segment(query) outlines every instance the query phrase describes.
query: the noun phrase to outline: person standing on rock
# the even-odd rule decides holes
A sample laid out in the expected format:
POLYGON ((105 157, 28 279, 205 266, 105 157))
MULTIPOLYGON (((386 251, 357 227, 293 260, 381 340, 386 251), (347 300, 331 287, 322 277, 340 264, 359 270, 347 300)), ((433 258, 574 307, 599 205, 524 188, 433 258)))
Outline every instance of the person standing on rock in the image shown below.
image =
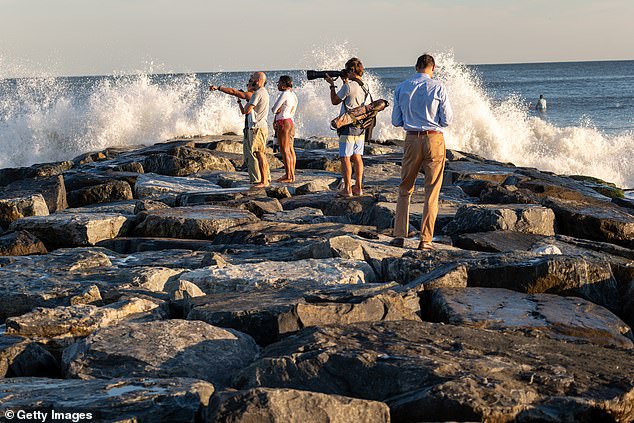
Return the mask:
MULTIPOLYGON (((348 125, 338 129, 339 141, 339 154, 342 166, 343 190, 339 192, 340 196, 349 197, 353 195, 363 195, 362 183, 363 179, 363 162, 362 158, 364 147, 364 129, 353 125, 348 125), (355 169, 355 185, 352 187, 352 164, 355 169)), ((325 79, 330 85, 330 98, 333 105, 342 104, 341 115, 351 109, 365 104, 369 94, 361 78, 365 72, 361 61, 357 58, 350 58, 345 65, 346 76, 342 76, 343 86, 338 92, 333 79, 328 74, 325 79)))
POLYGON ((395 90, 392 117, 392 124, 406 130, 401 176, 393 234, 395 238, 390 244, 402 247, 408 234, 410 202, 417 176, 422 168, 424 175, 425 199, 421 227, 421 239, 418 249, 433 249, 432 242, 435 223, 438 212, 438 200, 442 183, 446 152, 443 131, 451 122, 453 113, 447 95, 447 90, 441 82, 432 78, 436 67, 434 58, 428 54, 424 54, 416 61, 416 74, 399 84, 395 90))
POLYGON ((268 163, 264 152, 266 139, 268 135, 268 130, 266 118, 268 111, 268 92, 263 88, 267 78, 263 72, 255 72, 250 78, 247 84, 247 91, 238 90, 233 88, 213 85, 210 86, 210 91, 219 91, 237 97, 240 110, 245 116, 245 124, 243 142, 243 156, 248 169, 249 178, 251 183, 256 187, 263 187, 268 186, 270 179, 270 175, 268 167, 268 163), (257 107, 250 102, 256 94, 261 88, 262 90, 256 99, 257 103, 257 107), (241 100, 248 100, 246 108, 242 104, 241 100), (258 145, 263 137, 264 148, 258 145), (260 155, 256 150, 261 150, 260 155), (263 179, 262 175, 267 175, 263 179), (255 128, 260 130, 252 130, 255 128))
POLYGON ((274 115, 274 128, 280 147, 285 169, 285 175, 277 181, 285 183, 294 182, 295 178, 295 172, 296 158, 293 143, 295 131, 294 118, 295 113, 298 103, 298 99, 292 89, 293 85, 293 81, 291 77, 287 75, 283 75, 279 77, 278 85, 278 90, 281 92, 272 108, 274 115))

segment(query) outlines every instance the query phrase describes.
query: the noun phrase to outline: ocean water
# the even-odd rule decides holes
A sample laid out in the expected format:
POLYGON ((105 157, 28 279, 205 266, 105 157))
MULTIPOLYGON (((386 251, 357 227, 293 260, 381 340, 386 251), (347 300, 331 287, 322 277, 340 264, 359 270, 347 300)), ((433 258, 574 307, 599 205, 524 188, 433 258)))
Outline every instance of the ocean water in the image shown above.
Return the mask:
MULTIPOLYGON (((562 174, 582 174, 598 177, 626 188, 634 188, 634 61, 488 65, 467 66, 456 61, 451 53, 434 53, 438 65, 436 77, 446 82, 455 115, 454 122, 446 133, 447 146, 520 166, 530 166, 562 174), (539 113, 530 109, 541 93, 548 101, 547 113, 539 113)), ((83 77, 49 77, 9 78, 12 72, 11 66, 0 61, 0 167, 26 166, 36 163, 70 159, 82 153, 111 146, 151 144, 175 137, 240 132, 243 120, 232 97, 207 91, 210 83, 242 88, 251 72, 234 72, 179 74, 155 74, 152 70, 132 74, 83 77)), ((267 72, 273 82, 282 74, 290 74, 295 79, 295 89, 300 101, 297 117, 297 137, 333 137, 328 123, 340 108, 330 105, 328 85, 321 80, 306 81, 305 69, 340 69, 348 58, 355 54, 344 47, 311 52, 298 65, 299 70, 267 72)), ((369 68, 365 78, 374 98, 391 99, 396 85, 414 72, 410 67, 369 68)), ((379 115, 375 138, 394 139, 403 138, 402 129, 391 127, 389 110, 379 115)), ((274 82, 267 85, 272 100, 278 95, 274 82)))

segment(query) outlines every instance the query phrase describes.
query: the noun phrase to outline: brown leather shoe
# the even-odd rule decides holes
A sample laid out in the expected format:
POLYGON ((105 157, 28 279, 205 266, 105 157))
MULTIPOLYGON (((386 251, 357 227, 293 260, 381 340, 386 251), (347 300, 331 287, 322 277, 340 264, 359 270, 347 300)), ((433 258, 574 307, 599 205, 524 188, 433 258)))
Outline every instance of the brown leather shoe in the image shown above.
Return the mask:
POLYGON ((402 248, 404 247, 404 238, 398 237, 396 237, 390 241, 389 244, 389 245, 402 248))

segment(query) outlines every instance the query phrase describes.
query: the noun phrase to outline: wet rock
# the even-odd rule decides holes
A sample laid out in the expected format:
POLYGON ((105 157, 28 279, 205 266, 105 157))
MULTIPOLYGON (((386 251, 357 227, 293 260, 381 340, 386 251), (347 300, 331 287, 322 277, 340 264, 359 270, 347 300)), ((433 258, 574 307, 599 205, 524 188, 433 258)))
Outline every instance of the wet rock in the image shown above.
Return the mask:
POLYGON ((134 188, 135 198, 146 200, 151 200, 162 201, 169 205, 174 205, 178 197, 185 192, 189 193, 196 192, 207 192, 220 189, 221 187, 204 179, 187 177, 172 177, 148 173, 138 177, 134 188))
POLYGON ((279 289, 262 289, 255 291, 236 293, 218 293, 186 300, 185 312, 188 320, 201 320, 217 326, 233 328, 249 334, 261 345, 266 345, 279 340, 283 336, 306 327, 388 320, 420 320, 415 311, 421 307, 410 308, 406 297, 390 289, 394 285, 375 284, 347 285, 324 288, 298 288, 290 286, 279 289))
POLYGON ((165 237, 191 239, 213 239, 217 234, 226 229, 235 226, 256 221, 257 217, 250 212, 233 208, 218 206, 192 206, 148 211, 141 214, 143 220, 138 224, 134 231, 136 235, 142 236, 165 237))
POLYGON ((43 337, 48 338, 70 336, 77 337, 86 336, 100 328, 115 324, 132 315, 146 312, 158 307, 154 302, 138 298, 120 301, 103 307, 98 307, 91 305, 79 305, 51 308, 38 308, 31 312, 18 317, 9 318, 6 322, 7 328, 7 333, 27 337, 43 337))
POLYGON ((14 198, 0 198, 0 226, 7 227, 13 222, 27 216, 49 216, 49 211, 44 198, 39 194, 35 194, 14 198))
POLYGON ((241 391, 229 391, 220 395, 216 394, 212 399, 210 406, 209 422, 228 422, 243 423, 255 421, 264 421, 273 423, 326 421, 334 423, 361 422, 390 422, 389 409, 384 403, 363 400, 335 395, 327 395, 313 392, 287 389, 256 388, 251 390, 241 391))
POLYGON ((146 172, 172 176, 188 176, 204 170, 212 170, 235 171, 234 167, 228 159, 215 155, 208 151, 201 150, 185 147, 177 147, 167 153, 157 154, 153 154, 146 157, 143 163, 143 167, 146 172))
POLYGON ((297 158, 296 167, 298 169, 316 169, 323 170, 335 173, 341 173, 341 164, 336 152, 327 152, 315 150, 302 150, 296 149, 296 160, 297 158))
POLYGON ((543 337, 539 338, 457 326, 408 321, 307 328, 266 348, 259 359, 240 374, 236 381, 236 387, 243 389, 259 387, 300 389, 386 402, 390 407, 392 422, 422 421, 501 421, 520 420, 531 413, 542 413, 552 421, 564 419, 577 421, 599 415, 602 420, 628 420, 631 416, 634 381, 634 364, 630 358, 632 351, 586 344, 573 344, 543 337))
POLYGON ((507 231, 513 231, 545 235, 554 235, 555 216, 551 209, 535 205, 467 205, 459 208, 454 219, 445 229, 446 233, 455 234, 469 232, 479 232, 500 230, 507 231))
POLYGON ((583 341, 601 345, 611 345, 626 348, 633 348, 631 329, 615 315, 604 308, 583 299, 546 294, 524 294, 504 289, 488 288, 467 288, 465 289, 437 289, 431 295, 429 307, 434 321, 483 329, 527 333, 536 336, 547 336, 572 341, 583 341))
POLYGON ((107 422, 143 422, 167 421, 177 423, 188 423, 194 421, 202 421, 202 416, 214 391, 213 384, 196 379, 174 378, 164 379, 132 378, 104 380, 59 380, 38 378, 0 379, 0 407, 6 410, 36 410, 48 413, 48 419, 52 417, 51 410, 66 416, 65 420, 71 421, 78 418, 80 412, 90 413, 90 418, 83 416, 87 420, 107 422))
MULTIPOLYGON (((53 356, 38 344, 20 337, 5 335, 0 335, 0 384, 4 383, 4 377, 27 377, 31 376, 54 377, 59 377, 59 365, 53 356)), ((2 401, 0 396, 0 406, 2 401)))
POLYGON ((55 214, 47 216, 40 216, 26 217, 13 222, 10 227, 11 230, 25 230, 36 236, 44 242, 46 246, 54 248, 62 246, 84 246, 93 245, 102 240, 114 238, 120 235, 128 219, 126 216, 116 214, 98 213, 76 213, 74 214, 55 214))
POLYGON ((75 190, 67 193, 68 203, 70 207, 80 207, 92 204, 131 200, 133 199, 133 194, 130 186, 126 181, 112 180, 105 183, 75 190))
POLYGON ((480 198, 480 202, 486 204, 538 204, 540 203, 539 199, 527 190, 520 190, 513 186, 507 186, 495 185, 486 188, 480 192, 479 196, 480 198))
POLYGON ((585 203, 548 199, 543 204, 552 209, 557 217, 558 232, 570 236, 617 244, 634 249, 634 216, 611 204, 599 204, 593 205, 585 203))
POLYGON ((36 254, 46 254, 47 250, 43 243, 36 237, 26 231, 19 231, 15 232, 10 232, 0 235, 0 255, 5 256, 18 256, 36 254))
POLYGON ((168 320, 143 323, 125 323, 101 329, 90 336, 66 349, 62 357, 65 374, 69 377, 85 379, 102 378, 133 377, 194 377, 208 381, 217 386, 227 386, 235 373, 249 364, 257 355, 258 347, 250 336, 230 329, 221 329, 199 321, 168 320))

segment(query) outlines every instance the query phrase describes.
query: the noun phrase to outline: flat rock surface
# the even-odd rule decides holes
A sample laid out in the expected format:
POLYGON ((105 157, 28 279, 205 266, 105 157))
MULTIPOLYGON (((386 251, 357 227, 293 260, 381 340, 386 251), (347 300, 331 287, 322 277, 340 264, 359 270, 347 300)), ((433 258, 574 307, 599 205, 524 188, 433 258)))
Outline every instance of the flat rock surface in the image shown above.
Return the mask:
POLYGON ((630 350, 600 349, 590 344, 575 344, 544 338, 537 338, 449 325, 403 321, 307 329, 266 348, 261 357, 236 379, 236 386, 242 389, 260 387, 299 389, 387 402, 390 407, 392 420, 398 422, 427 420, 492 421, 531 420, 548 416, 548 420, 580 420, 599 415, 603 420, 631 421, 634 383, 634 366, 630 350))
POLYGON ((236 372, 250 364, 256 358, 259 348, 251 337, 235 330, 218 328, 200 321, 171 320, 140 323, 126 323, 101 329, 85 339, 67 348, 64 352, 62 360, 66 376, 72 378, 90 379, 97 378, 107 379, 112 378, 136 376, 165 378, 174 377, 189 377, 207 380, 217 386, 227 386, 236 372))
POLYGON ((232 265, 223 267, 213 266, 182 274, 179 279, 197 284, 205 293, 229 292, 255 290, 263 288, 281 288, 287 286, 323 286, 343 284, 355 284, 375 281, 375 275, 370 266, 364 261, 348 260, 337 258, 314 260, 310 259, 291 262, 268 262, 243 264, 238 266, 232 265))
MULTIPOLYGON (((128 378, 105 380, 67 380, 36 378, 19 378, 15 379, 0 379, 0 407, 4 410, 35 410, 49 413, 46 421, 53 421, 50 410, 62 413, 92 413, 88 421, 117 422, 145 421, 150 422, 159 421, 180 422, 184 423, 196 421, 207 406, 214 389, 212 384, 197 379, 175 378, 156 379, 144 378, 128 378)), ((64 421, 72 421, 72 414, 67 417, 63 414, 64 421)))
POLYGON ((63 246, 86 246, 93 245, 100 241, 113 238, 119 235, 129 218, 120 214, 98 213, 77 213, 73 214, 59 213, 47 216, 35 216, 23 218, 11 223, 11 230, 26 230, 39 238, 47 245, 56 247, 63 246))
POLYGON ((460 325, 484 329, 516 331, 565 339, 591 342, 601 345, 615 345, 625 348, 633 348, 631 329, 615 315, 606 309, 583 299, 572 297, 564 297, 548 294, 524 294, 503 289, 465 288, 467 289, 437 289, 431 294, 430 307, 434 320, 454 325, 460 325))
POLYGON ((135 229, 136 235, 145 236, 166 237, 192 239, 211 239, 224 230, 230 227, 257 221, 257 217, 248 211, 227 207, 206 205, 204 206, 182 207, 147 211, 142 213, 142 220, 135 229))

